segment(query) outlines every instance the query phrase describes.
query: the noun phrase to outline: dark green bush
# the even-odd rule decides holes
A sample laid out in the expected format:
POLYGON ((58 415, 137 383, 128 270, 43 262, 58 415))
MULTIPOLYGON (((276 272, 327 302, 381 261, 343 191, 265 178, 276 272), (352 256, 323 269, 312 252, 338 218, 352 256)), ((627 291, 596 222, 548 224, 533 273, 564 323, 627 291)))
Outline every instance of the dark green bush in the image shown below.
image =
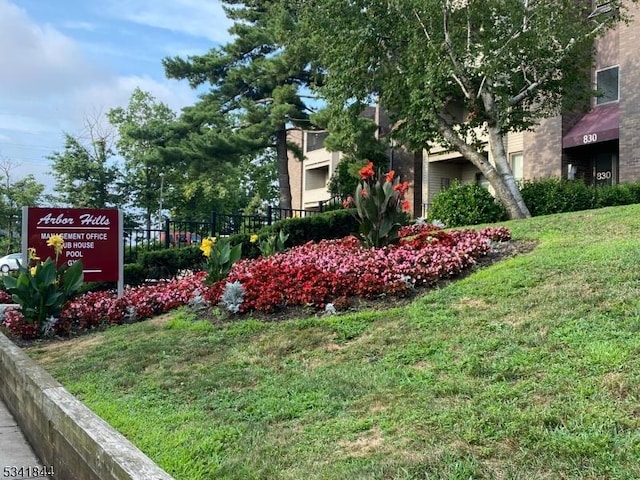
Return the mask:
POLYGON ((124 274, 124 281, 125 285, 135 286, 140 285, 144 283, 146 279, 146 273, 144 268, 141 264, 137 263, 130 264, 126 264, 123 266, 124 274))
POLYGON ((637 202, 636 197, 636 187, 632 188, 627 184, 619 184, 617 185, 600 187, 596 188, 596 194, 595 207, 600 208, 610 206, 628 205, 637 202))
POLYGON ((579 180, 563 180, 561 183, 563 188, 562 189, 566 201, 563 212, 566 212, 584 210, 593 208, 595 201, 595 195, 594 188, 579 180))
POLYGON ((161 250, 165 248, 164 244, 159 242, 154 242, 150 244, 138 245, 133 245, 126 242, 124 248, 124 264, 132 264, 137 262, 139 256, 145 252, 150 251, 156 251, 161 250))
POLYGON ((637 183, 627 184, 627 186, 632 197, 633 202, 631 203, 640 203, 640 182, 637 183))
POLYGON ((147 279, 171 278, 175 276, 182 270, 198 270, 203 260, 202 253, 199 249, 199 246, 187 246, 189 247, 172 248, 155 251, 148 251, 140 254, 138 262, 144 270, 145 275, 147 279))
POLYGON ((263 228, 259 233, 261 239, 265 236, 272 235, 282 230, 289 236, 285 247, 290 247, 304 244, 310 241, 318 242, 324 239, 333 239, 340 238, 358 232, 358 224, 351 210, 341 209, 312 215, 307 217, 286 219, 276 222, 272 226, 263 228))
POLYGON ((596 187, 587 185, 581 180, 568 180, 553 178, 548 178, 522 182, 521 189, 523 198, 530 212, 534 216, 568 212, 613 206, 627 205, 640 202, 640 183, 628 184, 624 183, 610 186, 596 187))
POLYGON ((523 199, 529 210, 532 216, 544 215, 589 209, 594 207, 595 201, 595 195, 594 188, 579 180, 567 180, 556 178, 548 178, 544 179, 528 180, 522 183, 520 187, 523 199))
MULTIPOLYGON (((251 234, 239 233, 230 236, 231 245, 235 246, 239 243, 243 244, 242 245, 242 254, 241 258, 245 258, 254 259, 261 255, 258 244, 260 242, 251 243, 250 240, 251 234)), ((255 233, 260 237, 265 235, 262 235, 258 232, 255 233)))
POLYGON ((501 202, 497 201, 486 189, 474 184, 462 184, 456 180, 448 188, 440 192, 434 197, 433 202, 428 211, 428 221, 440 220, 448 227, 455 227, 496 222, 506 219, 506 210, 501 202))

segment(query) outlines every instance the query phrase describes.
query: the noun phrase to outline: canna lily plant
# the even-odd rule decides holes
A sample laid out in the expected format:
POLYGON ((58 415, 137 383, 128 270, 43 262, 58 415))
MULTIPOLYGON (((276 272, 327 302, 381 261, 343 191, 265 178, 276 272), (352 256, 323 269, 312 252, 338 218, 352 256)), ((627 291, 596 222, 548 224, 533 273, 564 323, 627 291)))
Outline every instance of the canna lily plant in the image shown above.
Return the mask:
POLYGON ((263 258, 269 257, 277 253, 285 251, 285 244, 289 237, 289 234, 285 234, 283 230, 280 230, 278 234, 270 235, 264 240, 260 241, 259 249, 263 258))
POLYGON ((2 278, 5 288, 12 296, 13 301, 19 304, 25 322, 38 325, 40 331, 46 327, 49 317, 57 318, 66 302, 78 291, 83 282, 83 267, 81 261, 76 261, 70 266, 65 264, 57 268, 58 259, 63 250, 64 242, 62 235, 52 235, 46 244, 54 249, 55 259, 48 257, 43 263, 35 254, 35 249, 29 248, 29 265, 25 266, 19 265, 18 276, 7 275, 2 278))
POLYGON ((399 178, 395 178, 395 171, 391 170, 384 175, 379 175, 376 179, 372 161, 359 170, 360 181, 351 200, 356 209, 356 218, 359 223, 359 231, 361 239, 366 247, 379 247, 397 242, 399 238, 398 233, 401 227, 408 222, 409 203, 404 197, 408 189, 408 182, 400 182, 399 178))
POLYGON ((208 274, 206 281, 209 284, 219 281, 226 277, 234 263, 240 259, 241 255, 242 243, 232 247, 228 238, 222 237, 219 240, 215 237, 210 237, 202 240, 200 248, 206 260, 204 268, 208 274))

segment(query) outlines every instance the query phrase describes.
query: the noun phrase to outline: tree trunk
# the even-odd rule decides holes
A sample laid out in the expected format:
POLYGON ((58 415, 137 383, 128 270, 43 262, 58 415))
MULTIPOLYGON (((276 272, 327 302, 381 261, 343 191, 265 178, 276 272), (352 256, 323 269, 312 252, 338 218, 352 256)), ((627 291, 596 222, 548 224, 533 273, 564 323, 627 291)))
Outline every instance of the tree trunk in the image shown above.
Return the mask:
POLYGON ((277 167, 279 188, 280 208, 285 209, 292 209, 292 199, 288 166, 287 134, 286 125, 283 123, 276 134, 277 167))
MULTIPOLYGON (((502 202, 507 210, 510 219, 516 219, 529 218, 530 214, 523 201, 521 195, 513 178, 510 168, 504 159, 505 152, 501 161, 499 159, 501 175, 483 154, 465 142, 444 118, 439 118, 438 129, 443 138, 467 159, 477 167, 489 182, 494 189, 496 197, 502 202), (510 176, 512 186, 515 188, 515 193, 508 184, 510 176)), ((502 151, 504 152, 504 145, 502 142, 502 134, 494 128, 493 134, 496 139, 491 142, 491 148, 494 148, 493 142, 498 141, 502 147, 502 151)))
POLYGON ((527 218, 531 216, 529 211, 523 199, 513 174, 505 148, 504 135, 498 128, 490 127, 488 129, 490 139, 489 143, 495 165, 495 169, 513 198, 516 204, 518 213, 522 216, 514 216, 510 213, 510 218, 527 218))

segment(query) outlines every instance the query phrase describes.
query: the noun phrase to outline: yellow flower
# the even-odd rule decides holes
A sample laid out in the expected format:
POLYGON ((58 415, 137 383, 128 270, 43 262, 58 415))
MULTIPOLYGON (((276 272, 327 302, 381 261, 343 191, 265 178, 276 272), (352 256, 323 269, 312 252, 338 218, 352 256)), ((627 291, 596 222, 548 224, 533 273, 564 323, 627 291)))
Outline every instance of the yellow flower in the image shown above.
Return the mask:
POLYGON ((35 260, 37 259, 36 254, 36 249, 33 247, 29 247, 28 250, 28 260, 35 260))
POLYGON ((35 277, 37 268, 34 266, 30 268, 30 273, 32 277, 35 277))
POLYGON ((212 249, 215 244, 216 240, 215 236, 212 238, 211 237, 203 239, 201 244, 200 249, 205 257, 210 258, 212 249))
POLYGON ((255 243, 257 242, 259 237, 258 236, 257 234, 252 234, 250 237, 250 243, 255 243))
POLYGON ((47 241, 47 246, 53 247, 55 253, 57 257, 62 251, 64 243, 64 240, 61 234, 56 234, 58 235, 52 235, 47 241))

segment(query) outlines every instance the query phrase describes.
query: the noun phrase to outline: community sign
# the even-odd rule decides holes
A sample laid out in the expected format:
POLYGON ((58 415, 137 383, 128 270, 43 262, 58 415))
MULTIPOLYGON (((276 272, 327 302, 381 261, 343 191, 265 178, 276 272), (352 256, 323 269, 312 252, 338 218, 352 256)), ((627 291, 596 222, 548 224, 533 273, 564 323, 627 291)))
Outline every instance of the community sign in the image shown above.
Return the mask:
POLYGON ((30 248, 34 248, 36 256, 43 260, 49 257, 56 259, 53 249, 46 244, 52 235, 61 235, 64 240, 63 250, 58 260, 58 266, 64 264, 71 265, 77 260, 81 260, 83 265, 84 282, 123 282, 123 257, 122 212, 116 209, 55 208, 51 207, 23 207, 23 234, 22 239, 23 256, 30 248))

